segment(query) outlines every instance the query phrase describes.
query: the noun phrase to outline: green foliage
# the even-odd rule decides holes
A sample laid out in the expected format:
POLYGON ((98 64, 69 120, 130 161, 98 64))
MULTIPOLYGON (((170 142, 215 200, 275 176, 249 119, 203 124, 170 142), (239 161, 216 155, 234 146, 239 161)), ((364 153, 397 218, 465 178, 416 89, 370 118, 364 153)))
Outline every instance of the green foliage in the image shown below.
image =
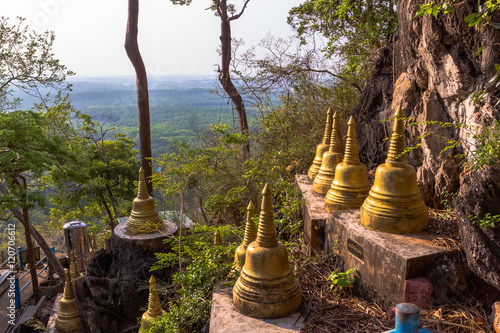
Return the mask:
POLYGON ((351 277, 352 275, 356 270, 357 269, 353 268, 345 272, 339 272, 336 270, 331 273, 327 280, 331 282, 330 292, 331 290, 332 292, 333 288, 337 287, 341 290, 344 288, 350 288, 355 281, 355 277, 351 277))
POLYGON ((291 9, 289 13, 288 22, 296 29, 297 33, 303 44, 306 44, 311 35, 318 33, 328 40, 327 46, 322 50, 327 57, 335 57, 341 59, 344 65, 344 71, 353 76, 359 76, 366 78, 372 67, 371 60, 375 55, 374 50, 381 48, 386 44, 397 25, 397 18, 394 1, 373 1, 333 0, 308 0, 300 5, 291 9))
POLYGON ((451 215, 453 212, 453 200, 457 195, 457 193, 451 193, 447 191, 444 191, 440 193, 441 200, 440 202, 443 207, 445 211, 445 212, 437 216, 441 219, 445 220, 449 219, 451 215))
POLYGON ((463 165, 475 169, 480 169, 486 166, 496 166, 500 165, 500 124, 496 120, 494 125, 490 127, 486 126, 478 130, 471 130, 467 133, 467 137, 471 137, 476 143, 476 147, 471 153, 469 158, 463 160, 463 165))
POLYGON ((494 228, 495 226, 500 225, 500 214, 498 215, 493 215, 492 217, 491 213, 486 213, 484 217, 480 219, 479 217, 472 215, 468 215, 469 220, 474 224, 478 225, 484 229, 489 228, 494 228))
MULTIPOLYGON (((212 289, 220 281, 226 280, 234 265, 234 253, 242 238, 242 231, 229 225, 218 227, 196 226, 192 232, 182 237, 182 260, 186 269, 173 275, 173 285, 179 287, 175 293, 175 288, 168 291, 170 296, 166 315, 153 322, 150 332, 199 332, 203 327, 210 316, 211 298, 212 289), (221 232, 222 245, 213 245, 213 235, 217 229, 221 232)), ((152 270, 175 266, 178 254, 170 253, 157 254, 158 262, 153 266, 152 270)), ((171 238, 166 241, 174 248, 178 246, 178 239, 171 238)))
POLYGON ((54 39, 54 33, 49 31, 40 34, 29 29, 22 18, 18 18, 16 23, 11 24, 8 18, 1 16, 0 22, 0 110, 15 109, 21 102, 20 97, 15 97, 13 87, 30 96, 40 99, 45 103, 49 103, 48 96, 43 97, 39 89, 44 88, 53 89, 57 92, 69 89, 69 85, 64 82, 67 75, 73 75, 73 73, 55 59, 52 50, 54 39))

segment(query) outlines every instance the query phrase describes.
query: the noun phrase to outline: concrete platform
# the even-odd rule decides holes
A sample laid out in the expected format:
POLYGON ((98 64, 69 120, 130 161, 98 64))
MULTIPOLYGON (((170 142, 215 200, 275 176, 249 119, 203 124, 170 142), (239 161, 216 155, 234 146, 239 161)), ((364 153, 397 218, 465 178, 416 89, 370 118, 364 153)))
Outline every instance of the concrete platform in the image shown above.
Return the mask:
POLYGON ((302 193, 304 203, 301 204, 303 219, 303 229, 306 240, 309 246, 308 251, 308 255, 313 255, 315 251, 319 251, 323 250, 325 239, 325 225, 328 215, 324 208, 324 196, 314 193, 312 189, 313 183, 307 175, 295 175, 295 182, 296 186, 302 193))
POLYGON ((284 333, 299 332, 303 322, 298 312, 288 317, 277 319, 257 319, 245 316, 239 313, 234 309, 232 299, 232 287, 223 289, 215 289, 213 293, 209 333, 284 333))
POLYGON ((150 234, 145 234, 135 235, 130 233, 127 229, 127 223, 120 223, 116 226, 114 230, 114 234, 117 238, 120 243, 125 246, 131 246, 143 248, 148 249, 155 251, 160 251, 165 250, 165 244, 162 242, 166 239, 177 233, 178 228, 175 224, 165 220, 163 220, 163 229, 162 231, 150 234))
POLYGON ((334 253, 340 255, 344 260, 344 270, 356 268, 358 276, 363 282, 395 305, 405 301, 405 287, 406 281, 423 276, 428 263, 436 257, 446 254, 449 250, 434 245, 425 231, 409 235, 397 235, 372 230, 365 227, 360 223, 360 213, 359 209, 327 213, 324 209, 324 198, 312 192, 312 183, 306 175, 297 175, 296 180, 296 185, 303 194, 303 199, 307 202, 302 207, 304 226, 304 233, 312 251, 321 249, 328 253, 334 253))
POLYGON ((336 212, 332 212, 325 227, 325 251, 338 253, 344 260, 344 269, 356 268, 362 281, 396 305, 405 301, 405 286, 406 280, 414 279, 424 275, 427 264, 436 257, 446 254, 449 250, 433 245, 425 231, 409 235, 397 235, 372 230, 365 227, 360 223, 360 214, 359 209, 336 212))

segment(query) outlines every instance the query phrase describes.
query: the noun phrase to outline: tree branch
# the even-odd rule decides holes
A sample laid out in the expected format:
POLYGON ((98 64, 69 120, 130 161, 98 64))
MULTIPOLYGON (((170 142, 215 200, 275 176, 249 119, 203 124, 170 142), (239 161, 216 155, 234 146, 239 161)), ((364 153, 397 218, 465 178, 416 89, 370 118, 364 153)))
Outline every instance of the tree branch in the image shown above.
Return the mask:
POLYGON ((235 15, 234 15, 228 19, 230 21, 238 19, 243 13, 247 5, 250 0, 246 0, 242 9, 239 14, 235 15))

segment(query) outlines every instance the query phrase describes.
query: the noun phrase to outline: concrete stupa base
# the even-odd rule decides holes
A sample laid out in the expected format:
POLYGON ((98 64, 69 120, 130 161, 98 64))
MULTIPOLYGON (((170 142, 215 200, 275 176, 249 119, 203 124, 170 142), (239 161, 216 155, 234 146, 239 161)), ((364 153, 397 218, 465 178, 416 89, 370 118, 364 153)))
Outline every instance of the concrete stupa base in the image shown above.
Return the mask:
POLYGON ((150 234, 145 234, 135 235, 129 232, 127 228, 127 223, 125 222, 120 223, 115 227, 114 232, 118 242, 124 245, 131 246, 148 249, 155 251, 161 252, 167 249, 168 245, 165 245, 163 241, 173 235, 177 234, 178 228, 174 223, 164 220, 163 221, 163 230, 150 234))

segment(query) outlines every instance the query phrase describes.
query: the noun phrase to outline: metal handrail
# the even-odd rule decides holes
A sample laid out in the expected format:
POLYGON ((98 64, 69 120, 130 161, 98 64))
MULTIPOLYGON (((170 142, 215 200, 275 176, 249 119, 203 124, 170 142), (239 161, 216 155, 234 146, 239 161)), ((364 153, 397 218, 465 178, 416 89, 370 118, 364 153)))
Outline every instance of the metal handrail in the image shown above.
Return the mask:
MULTIPOLYGON (((36 266, 44 260, 45 260, 46 256, 46 254, 44 257, 37 262, 35 263, 35 267, 36 266)), ((21 279, 29 273, 30 273, 29 269, 27 272, 22 275, 19 279, 21 279)), ((24 287, 23 288, 24 290, 24 287)))
MULTIPOLYGON (((16 266, 19 266, 19 262, 16 262, 12 268, 11 268, 5 273, 0 276, 0 280, 4 278, 7 275, 11 273, 16 266)), ((14 258, 19 255, 20 250, 18 249, 14 254, 14 258)), ((2 263, 0 265, 2 266, 8 263, 9 259, 7 259, 2 263)))
MULTIPOLYGON (((30 280, 24 287, 20 289, 20 293, 21 292, 32 282, 32 279, 30 279, 30 280)), ((37 273, 37 276, 39 276, 42 272, 48 268, 48 266, 45 266, 44 268, 39 271, 39 273, 37 273)))

